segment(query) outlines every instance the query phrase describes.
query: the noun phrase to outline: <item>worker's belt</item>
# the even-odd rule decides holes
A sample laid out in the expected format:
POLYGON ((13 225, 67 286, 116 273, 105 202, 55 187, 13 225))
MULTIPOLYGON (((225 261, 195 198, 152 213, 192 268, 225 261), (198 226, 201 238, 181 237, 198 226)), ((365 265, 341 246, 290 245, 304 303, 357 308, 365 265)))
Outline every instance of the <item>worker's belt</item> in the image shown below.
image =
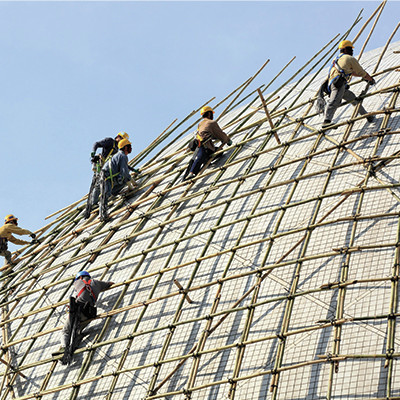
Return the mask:
POLYGON ((8 240, 6 238, 0 237, 0 251, 4 251, 8 249, 8 240))

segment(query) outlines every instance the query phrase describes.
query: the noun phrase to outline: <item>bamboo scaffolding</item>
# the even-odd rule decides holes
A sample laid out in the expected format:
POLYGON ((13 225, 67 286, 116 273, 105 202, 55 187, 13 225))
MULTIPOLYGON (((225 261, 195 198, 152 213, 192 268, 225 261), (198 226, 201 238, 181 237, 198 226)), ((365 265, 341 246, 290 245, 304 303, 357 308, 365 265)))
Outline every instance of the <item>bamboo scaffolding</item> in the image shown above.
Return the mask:
MULTIPOLYGON (((394 85, 390 87, 383 89, 379 91, 374 92, 367 94, 366 94, 362 97, 368 97, 378 93, 382 93, 388 90, 390 90, 398 87, 400 85, 394 85)), ((340 126, 348 123, 348 121, 345 121, 347 122, 337 124, 334 126, 340 126)), ((260 121, 261 123, 265 122, 265 118, 264 120, 258 121, 257 123, 253 124, 255 126, 259 124, 260 121)), ((93 224, 86 225, 86 228, 91 226, 95 224, 95 222, 91 223, 93 224)), ((361 117, 356 117, 355 121, 356 120, 364 118, 365 117, 359 116, 361 117)), ((386 72, 389 70, 393 70, 393 68, 390 68, 382 72, 386 72)), ((306 104, 310 102, 310 101, 307 102, 300 105, 300 106, 306 104)), ((385 110, 380 113, 385 113, 388 111, 386 110, 385 110)), ((280 128, 286 127, 290 124, 286 125, 280 128)), ((377 114, 380 112, 376 112, 373 114, 377 114)), ((257 137, 253 139, 257 139, 259 137, 257 137)), ((298 108, 298 106, 294 107, 297 108, 298 108)))
MULTIPOLYGON (((256 214, 252 216, 243 217, 234 221, 230 224, 228 226, 234 223, 244 221, 250 218, 250 219, 260 217, 279 210, 282 206, 270 209, 256 214)), ((300 181, 304 179, 307 179, 313 176, 318 176, 320 172, 302 176, 304 177, 296 178, 283 182, 284 185, 289 184, 296 183, 296 180, 300 181)), ((362 189, 366 191, 373 190, 378 190, 390 188, 395 188, 399 186, 399 184, 391 184, 389 185, 384 185, 376 187, 364 188, 362 189)), ((123 239, 109 244, 111 246, 120 243, 125 242, 125 240, 135 238, 139 233, 134 233, 129 235, 123 239)), ((268 187, 263 187, 261 188, 243 195, 235 197, 235 200, 247 196, 254 194, 254 193, 263 191, 268 189, 268 187)), ((346 168, 352 165, 356 165, 358 163, 353 163, 349 164, 345 164, 329 169, 335 171, 346 168)), ((314 201, 318 198, 312 198, 305 201, 291 204, 284 208, 294 207, 301 204, 305 204, 307 202, 314 201)), ((218 203, 211 207, 199 209, 197 212, 193 211, 192 213, 199 213, 212 208, 219 206, 225 202, 218 203)), ((170 220, 164 222, 161 226, 168 223, 175 222, 188 216, 185 214, 180 217, 170 220)), ((342 194, 342 192, 336 192, 322 197, 323 198, 333 197, 342 194)), ((142 233, 148 232, 157 228, 161 225, 157 225, 148 229, 144 229, 142 233)), ((64 267, 64 262, 53 267, 55 269, 64 267)), ((47 267, 43 273, 47 273, 51 270, 47 267)), ((223 228, 227 225, 221 225, 223 226, 212 228, 215 229, 223 228)), ((136 253, 129 258, 135 258, 139 253, 136 253)), ((20 298, 24 296, 23 292, 17 296, 20 298)), ((199 232, 200 235, 207 232, 210 230, 199 232)), ((12 286, 5 290, 7 291, 13 288, 12 286)), ((280 183, 273 186, 276 187, 280 186, 280 183)), ((324 174, 329 170, 323 170, 324 174)), ((353 188, 350 192, 350 193, 354 192, 353 188)), ((20 284, 24 282, 22 281, 17 283, 20 284)), ((90 252, 84 256, 90 255, 90 252)), ((47 286, 44 288, 48 288, 52 286, 47 286)), ((272 188, 270 184, 269 189, 272 188)), ((77 260, 76 258, 71 261, 77 260)), ((359 189, 355 190, 359 192, 359 189)), ((104 247, 108 249, 108 246, 104 247)), ((42 273, 38 273, 39 276, 42 273)), ((79 259, 84 257, 80 257, 79 259)))
MULTIPOLYGON (((164 190, 160 193, 158 193, 152 196, 148 196, 143 199, 145 200, 139 200, 134 203, 125 209, 129 209, 129 207, 134 207, 147 201, 150 199, 152 199, 164 194, 167 193, 173 189, 166 189, 168 190, 164 190)), ((365 116, 358 116, 360 117, 356 117, 352 118, 352 122, 365 118, 365 116)), ((75 234, 80 232, 84 229, 78 229, 73 232, 73 234, 75 234)), ((340 144, 341 146, 346 145, 347 141, 345 141, 340 144)), ((337 125, 341 125, 349 123, 348 120, 344 123, 337 124, 337 125)), ((386 111, 382 111, 382 114, 386 114, 388 113, 387 109, 386 111)), ((252 155, 249 156, 244 159, 251 159, 252 155)), ((233 163, 227 165, 230 166, 236 164, 237 162, 233 163)), ((269 150, 265 150, 264 152, 268 152, 272 150, 270 148, 269 150)), ((57 240, 60 241, 64 239, 64 237, 61 238, 57 240)), ((306 136, 299 139, 296 141, 304 139, 306 136)), ((396 109, 392 109, 391 113, 392 112, 396 111, 396 109)), ((210 173, 205 173, 207 174, 211 174, 214 172, 208 172, 210 173)), ((57 242, 53 242, 53 244, 57 244, 57 242)), ((326 150, 321 151, 326 153, 326 150)), ((96 223, 91 224, 95 226, 96 223)), ((41 247, 38 251, 42 250, 41 247)), ((242 162, 242 158, 239 162, 242 162)), ((200 177, 196 178, 194 179, 199 179, 200 177)), ((181 184, 182 187, 185 184, 181 184)), ((117 215, 120 212, 116 212, 117 215)), ((21 257, 21 260, 25 258, 21 257)), ((317 155, 321 154, 323 153, 317 153, 319 154, 317 155)), ((308 135, 311 136, 312 134, 308 135)), ((176 184, 175 187, 173 188, 176 188, 176 184)), ((294 142, 293 140, 292 143, 294 142)))
MULTIPOLYGON (((64 208, 57 220, 63 231, 56 231, 54 222, 45 227, 54 229, 44 236, 46 244, 22 249, 28 253, 19 258, 24 264, 8 277, 0 278, 5 286, 0 289, 3 316, 0 326, 4 329, 17 325, 11 337, 3 341, 0 358, 15 346, 26 343, 15 367, 6 361, 2 374, 2 399, 7 399, 21 372, 47 363, 49 368, 37 391, 20 398, 38 398, 72 389, 70 399, 77 399, 80 387, 105 378, 111 378, 106 400, 112 400, 120 375, 148 369, 153 372, 146 399, 180 396, 190 400, 194 393, 222 385, 229 386, 229 399, 235 398, 239 382, 245 382, 257 377, 269 375, 273 386, 273 399, 278 397, 279 376, 291 370, 325 363, 330 371, 326 398, 331 398, 333 391, 333 372, 340 362, 375 358, 384 360, 388 370, 386 377, 386 398, 392 398, 395 358, 400 356, 395 351, 395 323, 398 316, 399 239, 400 225, 397 211, 360 214, 365 194, 386 190, 398 201, 399 197, 395 192, 400 186, 393 177, 393 183, 387 183, 376 174, 398 158, 398 150, 385 157, 376 155, 384 139, 395 138, 398 133, 387 130, 388 123, 399 111, 396 107, 399 84, 362 95, 362 98, 393 92, 389 108, 371 113, 383 116, 380 130, 371 134, 351 138, 353 125, 366 116, 357 117, 357 107, 349 120, 339 122, 338 127, 346 127, 341 140, 305 122, 316 115, 310 113, 314 99, 298 104, 298 99, 311 82, 313 77, 288 109, 271 112, 271 116, 254 123, 247 123, 254 113, 245 114, 248 105, 228 123, 235 127, 231 135, 246 132, 247 136, 232 148, 233 152, 222 168, 204 171, 188 185, 177 184, 183 169, 179 165, 188 155, 181 150, 167 153, 175 139, 163 149, 164 160, 150 161, 140 170, 145 172, 139 188, 124 199, 111 202, 113 217, 119 217, 112 226, 102 225, 95 219, 83 223, 80 214, 83 206, 64 208), (66 284, 72 277, 65 275, 65 268, 75 262, 92 271, 102 271, 102 277, 112 271, 112 265, 138 258, 129 277, 112 288, 122 288, 125 294, 133 283, 154 277, 153 284, 146 301, 122 306, 122 293, 114 303, 112 310, 98 315, 103 327, 90 347, 79 349, 76 354, 84 354, 82 366, 72 383, 49 388, 59 357, 26 362, 36 340, 57 331, 62 327, 49 327, 52 314, 66 303, 63 297, 70 287, 44 307, 47 290, 66 284), (386 354, 340 354, 342 324, 366 324, 372 320, 387 320, 386 354), (391 297, 387 314, 344 317, 346 291, 350 288, 361 288, 363 284, 391 285, 391 297), (325 330, 329 331, 333 328, 335 341, 332 355, 284 366, 286 349, 285 338, 325 330), (308 298, 328 290, 339 295, 336 316, 333 321, 320 321, 300 329, 290 329, 294 303, 298 297, 308 298), (367 279, 349 279, 351 253, 394 250, 394 263, 389 276, 367 279), (299 285, 303 263, 315 260, 335 259, 344 261, 339 279, 302 291, 299 285), (249 340, 256 308, 285 302, 285 314, 279 333, 249 340), (360 220, 377 222, 383 219, 398 222, 396 239, 356 247, 354 240, 360 220), (162 331, 166 334, 157 362, 125 367, 136 338, 162 331), (212 382, 196 383, 202 369, 201 358, 207 354, 214 356, 228 350, 237 353, 231 376, 212 382), (352 229, 347 246, 320 253, 307 251, 313 235, 318 235, 318 229, 344 223, 352 229), (272 369, 243 374, 242 365, 247 349, 267 340, 278 340, 279 344, 272 369), (96 351, 123 341, 127 344, 116 369, 111 372, 108 367, 101 375, 87 376, 96 351), (229 315, 245 315, 244 327, 237 342, 221 346, 207 346, 211 335, 221 328, 229 315), (194 323, 204 323, 205 329, 187 353, 167 356, 173 344, 175 328, 194 323), (289 293, 259 301, 261 290, 271 272, 280 269, 295 272, 289 293), (143 330, 142 322, 154 303, 177 298, 177 308, 171 323, 143 330), (208 311, 195 318, 182 318, 182 312, 190 293, 199 295, 206 288, 216 291, 208 311), (104 340, 104 335, 111 329, 111 318, 139 307, 140 313, 130 334, 104 340), (284 231, 279 228, 286 211, 312 202, 315 208, 307 226, 292 227, 284 231), (220 278, 198 284, 194 282, 202 262, 223 255, 229 255, 220 278), (364 179, 352 188, 333 192, 326 191, 333 173, 348 171, 357 176, 363 167, 366 171, 364 179), (162 296, 156 295, 162 276, 189 266, 193 269, 188 281, 162 296), (251 277, 251 287, 231 306, 219 309, 225 300, 223 288, 225 282, 251 277), (199 257, 172 265, 172 258, 179 245, 206 234, 199 257), (250 223, 268 215, 276 215, 270 235, 254 240, 244 240, 250 223), (233 261, 243 262, 238 250, 254 247, 262 256, 261 263, 242 273, 231 273, 233 261), (213 237, 219 230, 244 224, 233 246, 210 251, 213 237), (326 179, 321 192, 316 196, 293 201, 299 183, 315 177, 326 179), (191 233, 188 228, 194 217, 218 208, 219 217, 213 226, 191 233), (283 205, 257 210, 261 201, 271 189, 289 186, 283 205), (191 360, 190 373, 179 390, 172 387, 165 393, 158 393, 187 360, 191 360), (255 198, 255 203, 248 214, 225 221, 228 210, 241 200, 255 198), (142 271, 143 264, 161 249, 169 250, 159 271, 142 271), (298 240, 274 260, 270 260, 270 252, 277 240, 286 237, 298 240), (37 315, 44 315, 44 320, 31 336, 17 336, 22 327, 37 315), (354 214, 327 219, 349 198, 355 198, 356 209, 354 214), (151 232, 155 233, 146 248, 122 254, 127 245, 151 232), (179 230, 179 239, 155 243, 166 228, 176 229, 174 224, 179 221, 186 221, 179 230), (305 156, 292 156, 288 152, 291 146, 306 140, 315 140, 305 156), (293 129, 291 139, 271 148, 271 138, 277 131, 293 129), (262 174, 270 174, 260 188, 239 191, 246 180, 257 178, 262 174), (117 245, 112 261, 90 266, 97 256, 117 245), (211 193, 216 193, 231 184, 228 198, 206 203, 211 193), (274 165, 255 169, 256 162, 266 153, 275 157, 274 165), (28 312, 16 315, 17 305, 30 296, 34 299, 28 312), (279 180, 279 172, 292 165, 300 165, 294 176, 279 180), (375 138, 373 152, 355 152, 353 145, 368 143, 375 138), (242 165, 245 169, 243 176, 225 179, 225 172, 242 165), (330 163, 307 173, 307 165, 318 165, 319 156, 329 156, 330 163), (343 150, 354 158, 353 162, 336 164, 335 160, 343 150), (113 239, 114 233, 135 223, 130 233, 123 238, 113 239), (99 247, 89 252, 84 247, 106 233, 99 247), (192 191, 198 180, 211 178, 211 186, 192 191), (257 149, 252 155, 241 157, 242 149, 257 142, 257 149), (149 218, 167 210, 160 223, 148 224, 149 218), (196 209, 189 212, 177 209, 191 201, 196 202, 196 209), (65 251, 74 252, 68 261, 57 262, 57 257, 65 251), (303 106, 308 108, 300 119, 288 115, 303 106), (256 131, 273 120, 279 121, 261 134, 256 131), (328 199, 334 202, 327 206, 321 216, 321 203, 328 199), (168 374, 161 376, 165 364, 171 364, 168 374), (324 139, 332 144, 323 149, 319 148, 324 139), (38 286, 41 279, 48 279, 44 285, 38 286), (73 240, 83 233, 80 243, 73 240), (163 186, 157 193, 154 189, 157 185, 163 186), (379 184, 372 186, 370 177, 379 184), (286 117, 291 123, 280 123, 286 117), (96 227, 94 232, 87 232, 92 227, 96 227), (153 178, 162 169, 162 175, 153 178), (311 131, 304 134, 303 127, 311 131)), ((135 161, 150 154, 166 138, 162 133, 135 161)), ((243 83, 242 90, 225 110, 227 112, 242 102, 239 98, 244 91, 243 83)), ((389 39, 375 67, 375 72, 396 30, 389 39)), ((375 12, 382 11, 384 3, 375 12)))

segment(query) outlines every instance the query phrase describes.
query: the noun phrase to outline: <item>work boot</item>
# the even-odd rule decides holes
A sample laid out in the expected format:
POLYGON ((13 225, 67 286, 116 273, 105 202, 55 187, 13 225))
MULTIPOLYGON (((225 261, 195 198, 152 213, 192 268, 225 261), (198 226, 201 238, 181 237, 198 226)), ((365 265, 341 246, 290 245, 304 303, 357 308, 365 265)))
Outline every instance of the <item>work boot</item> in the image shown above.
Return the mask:
POLYGON ((373 123, 375 121, 375 117, 372 115, 368 116, 367 119, 368 123, 373 123))
MULTIPOLYGON (((322 125, 322 129, 324 129, 332 127, 334 125, 336 125, 334 123, 329 120, 324 120, 323 124, 322 125)), ((337 129, 337 127, 332 128, 335 129, 337 129)))

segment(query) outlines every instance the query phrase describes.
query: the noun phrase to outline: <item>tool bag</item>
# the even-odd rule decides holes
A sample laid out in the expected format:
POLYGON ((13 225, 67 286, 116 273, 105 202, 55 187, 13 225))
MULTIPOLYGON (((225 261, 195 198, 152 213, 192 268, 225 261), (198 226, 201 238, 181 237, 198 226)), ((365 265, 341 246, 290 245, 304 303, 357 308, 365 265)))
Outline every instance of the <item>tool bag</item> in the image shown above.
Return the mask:
POLYGON ((97 314, 97 309, 94 305, 93 307, 89 302, 81 302, 77 301, 75 297, 71 296, 69 304, 70 308, 70 312, 72 316, 73 315, 77 313, 81 313, 88 319, 96 318, 97 314))

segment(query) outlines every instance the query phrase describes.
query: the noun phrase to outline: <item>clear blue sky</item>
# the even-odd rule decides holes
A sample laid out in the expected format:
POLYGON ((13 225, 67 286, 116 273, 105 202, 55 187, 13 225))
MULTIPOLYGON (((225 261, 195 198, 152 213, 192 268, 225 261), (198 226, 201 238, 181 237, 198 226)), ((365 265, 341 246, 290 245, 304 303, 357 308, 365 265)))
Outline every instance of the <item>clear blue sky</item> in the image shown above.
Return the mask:
MULTIPOLYGON (((2 179, 0 194, 0 218, 9 213, 18 215, 20 226, 35 230, 46 224, 46 216, 80 198, 87 193, 91 178, 89 157, 93 142, 123 130, 130 134, 134 147, 132 156, 142 150, 176 118, 181 119, 214 95, 219 100, 256 72, 267 59, 272 59, 252 88, 267 82, 296 54, 296 62, 280 81, 287 78, 338 33, 344 33, 364 7, 364 16, 355 33, 380 2, 306 2, 255 2, 0 2, 1 89, 0 104, 0 164, 2 179)), ((399 20, 400 2, 389 1, 367 49, 383 46, 399 20)), ((393 41, 400 39, 398 33, 393 41)))

